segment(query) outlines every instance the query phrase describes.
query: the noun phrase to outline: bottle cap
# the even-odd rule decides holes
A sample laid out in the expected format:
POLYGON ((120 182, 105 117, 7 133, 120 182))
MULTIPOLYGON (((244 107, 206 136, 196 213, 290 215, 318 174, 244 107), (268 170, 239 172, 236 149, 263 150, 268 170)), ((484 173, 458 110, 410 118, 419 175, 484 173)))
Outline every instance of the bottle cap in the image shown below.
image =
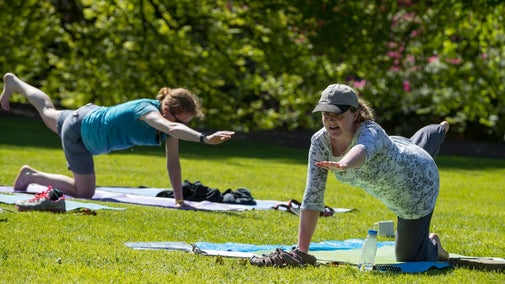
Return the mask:
POLYGON ((371 235, 377 235, 378 231, 377 233, 377 230, 368 230, 368 234, 371 235))

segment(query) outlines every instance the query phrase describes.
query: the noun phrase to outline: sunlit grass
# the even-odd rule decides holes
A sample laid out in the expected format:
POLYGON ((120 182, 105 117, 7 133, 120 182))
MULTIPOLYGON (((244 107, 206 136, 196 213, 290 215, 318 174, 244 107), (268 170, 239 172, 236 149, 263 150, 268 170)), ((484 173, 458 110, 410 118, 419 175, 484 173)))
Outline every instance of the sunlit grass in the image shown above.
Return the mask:
MULTIPOLYGON (((223 264, 214 258, 179 252, 153 251, 138 251, 127 248, 123 243, 134 241, 235 242, 259 244, 296 244, 298 220, 295 216, 275 210, 220 213, 175 210, 113 203, 107 205, 128 208, 122 211, 99 211, 95 217, 76 213, 54 214, 43 212, 15 212, 13 205, 0 204, 3 209, 0 225, 0 283, 100 283, 104 282, 127 283, 320 283, 442 283, 505 282, 505 274, 461 269, 437 271, 416 275, 390 274, 361 274, 351 267, 323 267, 303 269, 285 269, 257 268, 236 259, 225 259, 223 264)), ((437 157, 441 173, 441 190, 431 228, 440 234, 445 247, 452 252, 469 255, 505 257, 504 227, 505 213, 505 160, 452 157, 437 157)), ((199 180, 206 185, 223 190, 247 187, 256 199, 271 199, 285 201, 292 198, 301 200, 305 184, 307 150, 275 146, 236 139, 226 144, 215 147, 193 143, 181 143, 181 160, 184 178, 193 181, 199 180)), ((26 164, 50 172, 67 172, 66 165, 57 137, 44 128, 41 123, 29 120, 0 118, 0 169, 0 184, 11 185, 21 164, 26 164)), ((396 220, 395 216, 380 203, 362 190, 341 184, 329 177, 325 203, 334 207, 357 208, 354 212, 320 219, 313 241, 363 238, 367 229, 377 220, 396 220)), ((98 185, 129 186, 170 187, 165 167, 163 147, 139 148, 95 157, 98 185)))

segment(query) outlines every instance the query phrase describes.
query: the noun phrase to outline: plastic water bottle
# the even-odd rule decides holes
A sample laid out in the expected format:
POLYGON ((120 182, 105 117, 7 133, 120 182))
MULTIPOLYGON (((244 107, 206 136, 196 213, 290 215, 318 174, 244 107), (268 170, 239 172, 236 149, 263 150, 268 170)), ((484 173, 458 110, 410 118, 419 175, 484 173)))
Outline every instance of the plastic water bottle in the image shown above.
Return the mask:
POLYGON ((377 246, 377 231, 375 230, 368 230, 368 234, 363 244, 360 258, 358 267, 360 271, 372 271, 374 266, 374 262, 376 254, 377 246))

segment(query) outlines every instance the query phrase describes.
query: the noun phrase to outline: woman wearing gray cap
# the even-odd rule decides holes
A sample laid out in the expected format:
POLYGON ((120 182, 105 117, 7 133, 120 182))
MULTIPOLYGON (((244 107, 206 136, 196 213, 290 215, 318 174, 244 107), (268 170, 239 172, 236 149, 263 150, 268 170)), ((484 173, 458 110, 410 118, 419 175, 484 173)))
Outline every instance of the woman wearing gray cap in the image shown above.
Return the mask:
POLYGON ((447 122, 425 126, 409 139, 397 136, 388 136, 382 127, 373 121, 374 117, 371 109, 359 99, 354 90, 348 86, 340 84, 329 85, 323 92, 320 99, 313 112, 322 112, 323 127, 312 136, 308 160, 308 168, 306 186, 301 209, 297 248, 290 253, 278 251, 267 257, 252 259, 251 263, 263 266, 280 259, 285 261, 298 260, 298 264, 315 264, 315 258, 307 254, 320 212, 324 211, 324 196, 328 172, 332 173, 340 181, 363 189, 381 201, 398 216, 397 225, 395 254, 398 261, 432 261, 448 259, 448 252, 443 249, 438 236, 429 232, 430 223, 439 190, 439 173, 433 158, 438 152, 449 126, 447 122))

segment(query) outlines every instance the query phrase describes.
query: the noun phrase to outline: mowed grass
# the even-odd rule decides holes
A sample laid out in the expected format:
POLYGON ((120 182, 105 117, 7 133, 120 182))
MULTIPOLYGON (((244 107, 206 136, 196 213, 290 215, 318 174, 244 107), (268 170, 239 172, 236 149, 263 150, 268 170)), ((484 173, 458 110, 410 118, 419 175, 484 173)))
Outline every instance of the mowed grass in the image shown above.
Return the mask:
MULTIPOLYGON (((360 273, 352 267, 317 267, 285 269, 259 268, 237 259, 222 259, 180 252, 154 251, 139 251, 128 248, 123 243, 132 241, 231 242, 258 244, 295 244, 297 239, 298 218, 287 213, 273 210, 222 213, 178 210, 113 203, 103 203, 110 206, 127 208, 123 211, 101 210, 94 216, 75 213, 55 214, 44 212, 16 212, 13 205, 0 204, 3 211, 0 215, 0 283, 293 283, 505 283, 505 272, 487 272, 461 268, 435 271, 419 274, 360 273)), ((439 233, 445 247, 451 252, 467 255, 505 257, 505 210, 505 160, 439 156, 437 160, 441 174, 441 190, 432 222, 432 231, 439 233)), ((238 139, 234 139, 223 145, 212 146, 181 142, 181 159, 183 178, 223 190, 247 187, 256 199, 270 199, 277 200, 302 199, 305 184, 307 149, 283 147, 238 139)), ((39 120, 0 117, 0 185, 12 185, 20 166, 26 164, 50 172, 68 173, 58 137, 45 128, 39 120)), ((365 238, 366 230, 375 222, 381 220, 396 220, 394 215, 379 202, 360 189, 341 184, 329 176, 325 203, 333 207, 356 208, 354 212, 320 219, 313 241, 365 238)), ((136 147, 129 150, 96 157, 97 184, 105 186, 129 186, 170 187, 165 167, 163 147, 136 147)), ((380 241, 393 239, 380 237, 380 241)))

